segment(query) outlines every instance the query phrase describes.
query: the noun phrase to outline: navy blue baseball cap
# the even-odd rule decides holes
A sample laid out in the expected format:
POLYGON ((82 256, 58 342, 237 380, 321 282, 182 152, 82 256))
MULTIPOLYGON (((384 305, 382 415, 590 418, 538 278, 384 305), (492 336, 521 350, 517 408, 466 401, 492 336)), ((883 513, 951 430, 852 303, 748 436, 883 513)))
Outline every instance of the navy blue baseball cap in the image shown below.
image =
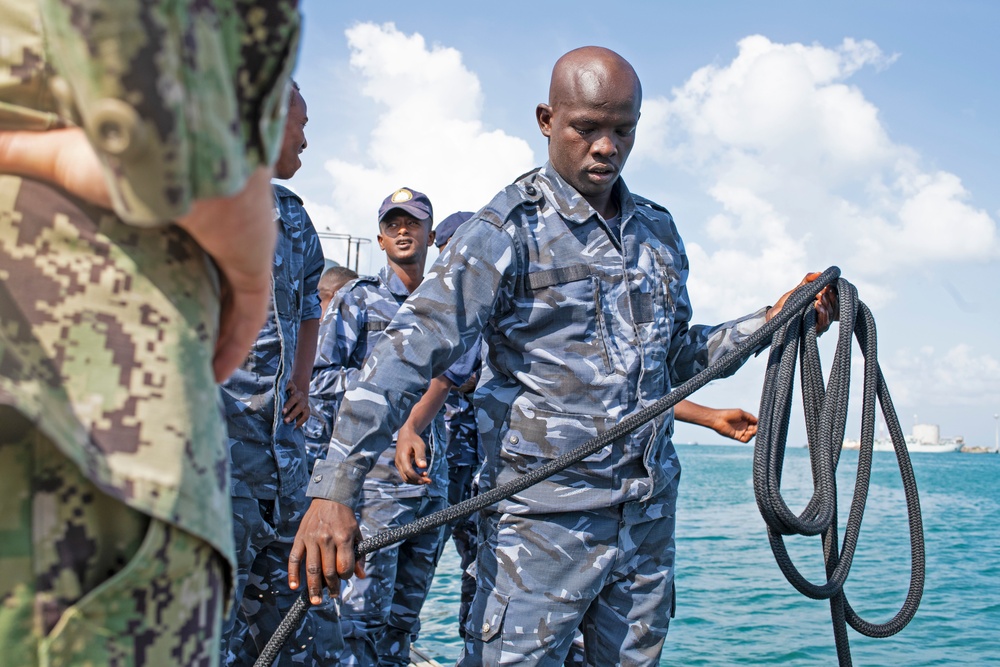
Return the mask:
POLYGON ((432 206, 428 197, 424 194, 412 189, 404 187, 397 190, 387 197, 382 203, 378 213, 378 222, 382 221, 389 212, 394 209, 401 209, 420 221, 432 218, 433 214, 432 206))
POLYGON ((440 222, 435 231, 435 245, 439 248, 445 245, 450 239, 459 226, 474 216, 473 212, 457 212, 450 215, 440 222))

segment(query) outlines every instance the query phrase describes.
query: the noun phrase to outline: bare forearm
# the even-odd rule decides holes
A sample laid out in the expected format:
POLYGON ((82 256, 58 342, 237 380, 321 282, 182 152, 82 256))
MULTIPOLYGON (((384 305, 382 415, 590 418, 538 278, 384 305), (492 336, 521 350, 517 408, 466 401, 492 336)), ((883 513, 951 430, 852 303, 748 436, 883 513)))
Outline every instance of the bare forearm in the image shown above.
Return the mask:
POLYGON ((189 213, 177 221, 215 261, 234 287, 269 291, 272 260, 277 233, 273 218, 273 198, 270 182, 271 173, 269 168, 261 167, 254 171, 242 190, 234 196, 198 200, 189 213))
POLYGON ((453 386, 452 382, 441 376, 432 380, 423 396, 413 407, 403 428, 411 429, 413 433, 420 434, 429 426, 446 401, 448 393, 453 386))
POLYGON ((291 378, 294 383, 305 391, 309 389, 312 373, 313 364, 315 360, 320 319, 315 319, 302 321, 300 325, 296 351, 291 378))
POLYGON ((242 360, 255 339, 265 318, 270 291, 270 280, 277 229, 273 217, 273 198, 270 182, 270 168, 261 167, 255 170, 243 189, 234 196, 200 200, 194 204, 189 214, 177 221, 215 261, 222 275, 222 309, 219 335, 213 364, 217 382, 226 379, 242 360))
POLYGON ((714 428, 714 421, 712 417, 714 410, 687 400, 683 400, 674 407, 674 416, 676 420, 710 428, 714 428))

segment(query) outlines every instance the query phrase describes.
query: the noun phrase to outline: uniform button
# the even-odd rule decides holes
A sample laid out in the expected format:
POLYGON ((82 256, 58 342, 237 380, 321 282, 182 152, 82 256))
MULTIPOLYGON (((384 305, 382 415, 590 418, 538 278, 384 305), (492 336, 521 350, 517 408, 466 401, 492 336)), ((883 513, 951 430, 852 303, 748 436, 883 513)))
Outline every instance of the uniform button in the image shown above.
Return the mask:
POLYGON ((145 146, 145 125, 134 108, 121 100, 113 99, 103 99, 96 103, 87 122, 88 133, 99 150, 106 153, 120 157, 139 154, 145 146))
POLYGON ((520 441, 516 435, 511 435, 509 438, 509 442, 512 444, 516 444, 520 441))
POLYGON ((487 622, 482 624, 482 632, 487 634, 490 630, 490 624, 487 622))
POLYGON ((314 476, 313 480, 314 482, 318 482, 322 481, 323 477, 323 475, 322 474, 318 474, 314 476))
POLYGON ((532 185, 528 185, 525 187, 525 191, 528 195, 533 196, 537 194, 537 192, 536 188, 532 185))
POLYGON ((66 79, 59 77, 55 77, 50 80, 49 84, 50 90, 56 99, 65 106, 70 107, 73 102, 73 97, 72 90, 66 79))

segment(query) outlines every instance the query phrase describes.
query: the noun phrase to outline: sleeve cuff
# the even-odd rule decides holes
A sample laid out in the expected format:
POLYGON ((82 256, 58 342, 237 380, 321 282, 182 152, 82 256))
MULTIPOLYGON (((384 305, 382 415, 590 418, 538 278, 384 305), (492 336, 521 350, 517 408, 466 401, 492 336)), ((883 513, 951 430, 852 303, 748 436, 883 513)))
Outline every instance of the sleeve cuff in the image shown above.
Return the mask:
POLYGON ((316 463, 306 491, 306 496, 334 501, 356 509, 360 501, 366 471, 342 462, 334 462, 327 460, 321 460, 316 463))

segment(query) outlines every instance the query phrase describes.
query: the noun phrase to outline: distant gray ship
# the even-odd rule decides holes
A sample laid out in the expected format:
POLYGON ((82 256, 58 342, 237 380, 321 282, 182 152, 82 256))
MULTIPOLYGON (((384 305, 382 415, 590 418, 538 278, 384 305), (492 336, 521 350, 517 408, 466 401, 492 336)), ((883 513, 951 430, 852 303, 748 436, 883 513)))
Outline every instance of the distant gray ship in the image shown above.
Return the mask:
MULTIPOLYGON (((905 436, 905 442, 908 452, 913 453, 919 452, 928 453, 943 453, 960 451, 965 443, 962 436, 941 439, 939 425, 929 424, 918 424, 913 427, 913 433, 905 436)), ((873 447, 874 451, 893 451, 894 447, 890 438, 886 437, 875 438, 873 447)), ((860 448, 860 441, 856 439, 845 438, 842 448, 856 450, 860 448)))

